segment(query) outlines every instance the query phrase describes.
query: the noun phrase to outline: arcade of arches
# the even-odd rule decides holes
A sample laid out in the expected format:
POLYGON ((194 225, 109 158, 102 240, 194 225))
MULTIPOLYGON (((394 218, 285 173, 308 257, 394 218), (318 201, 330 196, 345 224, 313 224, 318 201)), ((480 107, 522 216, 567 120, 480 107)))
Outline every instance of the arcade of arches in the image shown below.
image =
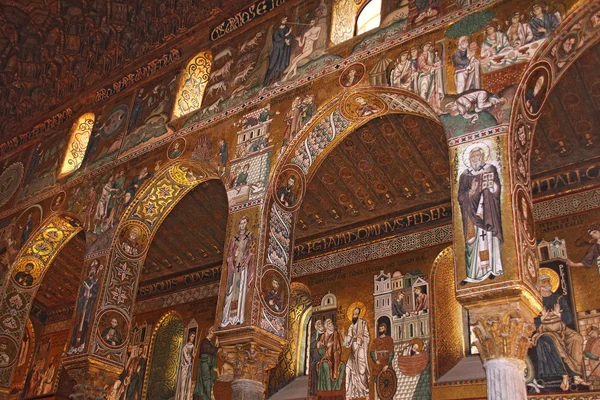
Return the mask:
POLYGON ((317 399, 600 399, 600 224, 600 0, 521 2, 514 0, 376 0, 112 1, 0 2, 0 399, 214 400, 317 399))

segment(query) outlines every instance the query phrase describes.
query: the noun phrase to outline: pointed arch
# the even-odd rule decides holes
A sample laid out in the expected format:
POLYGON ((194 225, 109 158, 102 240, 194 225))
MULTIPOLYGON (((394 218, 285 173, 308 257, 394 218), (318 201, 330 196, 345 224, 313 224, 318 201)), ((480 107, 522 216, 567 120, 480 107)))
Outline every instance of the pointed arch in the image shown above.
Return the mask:
POLYGON ((416 94, 402 89, 387 87, 358 87, 335 97, 322 106, 290 142, 285 151, 279 159, 269 182, 269 187, 272 188, 274 181, 282 170, 289 164, 294 164, 303 171, 309 182, 321 163, 334 148, 349 135, 357 129, 373 119, 390 114, 406 114, 426 118, 435 122, 443 128, 441 120, 429 104, 416 94))
POLYGON ((73 124, 69 133, 69 140, 68 144, 59 175, 59 177, 64 177, 74 172, 82 166, 87 147, 89 143, 90 136, 95 122, 95 113, 88 112, 80 116, 74 124, 73 124))
POLYGON ((24 244, 10 268, 0 294, 0 342, 7 344, 10 361, 7 367, 0 369, 0 386, 8 385, 11 381, 17 360, 18 353, 32 306, 35 297, 47 271, 55 258, 66 244, 82 230, 82 225, 72 214, 63 213, 52 215, 29 237, 28 241, 24 244))
MULTIPOLYGON (((510 189, 513 204, 524 203, 530 207, 532 206, 531 180, 531 162, 533 155, 533 145, 538 121, 543 111, 548 98, 562 77, 584 53, 600 42, 600 0, 587 0, 570 12, 570 14, 546 40, 534 55, 517 88, 512 106, 509 130, 507 139, 508 151, 508 162, 510 174, 510 189), (535 108, 528 100, 535 100, 535 108)), ((525 266, 529 263, 538 266, 538 253, 534 241, 527 241, 519 230, 520 225, 515 223, 513 227, 513 235, 517 240, 517 246, 520 250, 517 254, 516 265, 525 266)), ((522 207, 511 207, 514 222, 522 219, 521 211, 522 207)), ((527 277, 526 268, 522 268, 522 279, 527 277)), ((538 293, 531 284, 529 287, 532 293, 538 293)))
POLYGON ((148 356, 148 367, 144 381, 142 398, 146 398, 150 400, 155 399, 159 400, 172 398, 175 394, 176 381, 180 355, 183 342, 184 330, 183 320, 180 314, 172 310, 164 314, 157 323, 152 334, 148 356))
POLYGON ((293 246, 293 215, 301 206, 305 189, 323 161, 346 137, 371 120, 390 114, 399 114, 412 115, 428 119, 442 127, 439 117, 425 101, 416 94, 401 89, 386 87, 361 87, 348 91, 334 98, 324 105, 290 142, 285 151, 278 160, 269 180, 268 193, 271 194, 264 209, 265 220, 270 222, 265 226, 266 232, 277 232, 268 238, 267 261, 289 272, 290 256, 293 246), (278 185, 284 174, 289 174, 291 170, 297 177, 296 183, 302 188, 293 207, 282 207, 275 199, 278 185))
MULTIPOLYGON (((101 292, 98 297, 102 313, 95 317, 100 320, 109 313, 118 319, 123 332, 128 332, 132 322, 133 307, 135 303, 140 274, 153 239, 164 220, 178 203, 192 190, 200 184, 209 180, 221 180, 215 169, 208 165, 192 161, 176 161, 167 165, 139 189, 135 198, 123 213, 112 240, 111 250, 108 256, 108 268, 102 279, 101 292)), ((89 348, 95 356, 117 367, 122 367, 125 361, 125 354, 129 338, 124 334, 122 342, 116 346, 105 343, 99 336, 99 324, 97 320, 93 325, 89 348)))
POLYGON ((191 59, 186 66, 181 75, 178 92, 175 101, 173 109, 173 119, 189 114, 200 109, 202 105, 203 97, 207 84, 211 75, 212 60, 212 56, 210 52, 200 52, 191 59))
POLYGON ((531 158, 533 147, 533 137, 536 131, 537 119, 540 115, 539 111, 533 115, 527 111, 526 98, 527 90, 535 84, 534 79, 536 74, 543 70, 547 73, 546 91, 545 96, 540 103, 540 109, 543 109, 544 103, 565 72, 589 49, 600 41, 600 2, 596 0, 588 0, 570 13, 554 32, 552 36, 543 44, 533 57, 529 67, 523 75, 516 92, 512 107, 509 134, 509 142, 514 151, 509 152, 509 158, 511 166, 511 174, 516 184, 528 188, 530 184, 531 158), (570 52, 565 52, 561 45, 568 41, 572 41, 570 52), (519 173, 520 169, 525 173, 519 173))

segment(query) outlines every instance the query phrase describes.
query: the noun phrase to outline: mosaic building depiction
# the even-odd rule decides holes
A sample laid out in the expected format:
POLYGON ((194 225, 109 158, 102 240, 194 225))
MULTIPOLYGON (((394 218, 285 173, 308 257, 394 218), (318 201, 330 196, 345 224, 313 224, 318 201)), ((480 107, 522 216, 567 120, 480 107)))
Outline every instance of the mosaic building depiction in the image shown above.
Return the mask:
POLYGON ((600 85, 600 0, 353 0, 7 1, 0 1, 0 400, 69 399, 128 400, 427 400, 431 399, 556 400, 600 398, 600 85))

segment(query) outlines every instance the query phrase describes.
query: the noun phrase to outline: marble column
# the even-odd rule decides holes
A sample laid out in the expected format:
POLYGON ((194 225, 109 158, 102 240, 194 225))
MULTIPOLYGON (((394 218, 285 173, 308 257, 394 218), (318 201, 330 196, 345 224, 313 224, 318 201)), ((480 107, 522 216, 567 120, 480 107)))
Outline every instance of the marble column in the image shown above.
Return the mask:
POLYGON ((533 321, 534 312, 519 302, 514 302, 509 304, 499 305, 491 305, 471 310, 471 322, 476 340, 476 344, 483 362, 487 380, 488 399, 495 400, 502 400, 506 399, 523 400, 527 399, 525 376, 525 360, 530 343, 529 339, 535 328, 533 321))
POLYGON ((502 399, 506 399, 509 394, 511 399, 518 400, 523 400, 527 399, 526 389, 524 375, 525 365, 524 361, 512 358, 500 358, 487 360, 484 365, 487 379, 487 383, 488 399, 498 400, 502 399))

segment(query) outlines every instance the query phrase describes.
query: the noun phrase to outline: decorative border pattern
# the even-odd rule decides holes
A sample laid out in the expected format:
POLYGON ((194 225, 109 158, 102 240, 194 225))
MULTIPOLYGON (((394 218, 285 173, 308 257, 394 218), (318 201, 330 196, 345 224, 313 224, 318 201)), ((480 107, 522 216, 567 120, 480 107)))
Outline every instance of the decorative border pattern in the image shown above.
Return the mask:
POLYGON ((181 59, 181 52, 177 49, 173 49, 168 52, 144 65, 133 72, 126 75, 112 84, 96 91, 95 100, 96 103, 103 101, 121 92, 134 84, 151 76, 158 71, 181 59))
POLYGON ((453 237, 451 224, 403 236, 399 236, 394 238, 371 244, 299 262, 293 264, 292 271, 292 277, 297 278, 305 275, 327 271, 359 263, 378 259, 427 247, 443 244, 451 243, 453 237))
POLYGON ((69 318, 69 319, 64 320, 54 323, 49 324, 44 327, 43 333, 44 335, 57 332, 69 330, 71 329, 73 325, 73 321, 69 318))
POLYGON ((600 189, 591 190, 572 194, 537 203, 534 206, 534 219, 537 221, 542 221, 590 210, 600 207, 600 189))
MULTIPOLYGON (((97 306, 104 310, 109 309, 120 314, 124 323, 129 326, 137 292, 139 274, 147 254, 148 246, 164 219, 177 203, 190 191, 199 184, 210 179, 217 179, 217 175, 206 166, 199 163, 175 162, 166 166, 140 190, 140 194, 124 213, 112 241, 110 260, 98 299, 101 303, 97 306), (144 226, 146 231, 143 235, 144 246, 136 242, 142 250, 136 254, 126 254, 119 250, 119 242, 124 239, 118 234, 134 223, 140 229, 144 226)), ((100 318, 96 318, 91 329, 90 344, 87 351, 92 351, 94 356, 118 367, 123 365, 125 349, 105 346, 98 338, 100 318)))
POLYGON ((508 125, 504 124, 489 128, 480 131, 472 132, 458 137, 452 138, 448 140, 448 146, 452 147, 490 137, 498 135, 507 134, 508 132, 508 125))
POLYGON ((40 123, 34 126, 34 128, 28 132, 17 136, 1 144, 0 145, 0 156, 1 156, 12 150, 16 149, 23 144, 31 140, 36 138, 41 134, 50 129, 56 128, 64 122, 73 116, 73 111, 71 108, 67 108, 60 112, 40 123))
MULTIPOLYGON (((293 263, 292 270, 292 277, 295 278, 307 275, 335 269, 363 262, 370 261, 402 253, 442 244, 452 243, 453 238, 452 225, 446 225, 407 235, 399 236, 386 240, 316 257, 293 263)), ((536 222, 600 208, 600 189, 594 189, 583 192, 571 194, 534 204, 534 218, 536 222)))
MULTIPOLYGON (((25 331, 33 301, 46 273, 56 256, 69 241, 82 230, 80 223, 69 215, 63 215, 55 214, 47 220, 44 226, 36 231, 22 248, 9 271, 0 296, 0 334, 16 343, 20 343, 25 331), (25 263, 33 263, 35 266, 31 274, 34 278, 27 286, 18 285, 15 279, 19 267, 25 263)), ((0 369, 0 383, 9 381, 15 367, 11 365, 0 369)))
POLYGON ((146 312, 153 311, 188 303, 212 297, 216 297, 219 292, 220 281, 211 284, 193 288, 183 291, 175 293, 171 293, 158 297, 142 301, 136 303, 133 310, 133 316, 146 312))

